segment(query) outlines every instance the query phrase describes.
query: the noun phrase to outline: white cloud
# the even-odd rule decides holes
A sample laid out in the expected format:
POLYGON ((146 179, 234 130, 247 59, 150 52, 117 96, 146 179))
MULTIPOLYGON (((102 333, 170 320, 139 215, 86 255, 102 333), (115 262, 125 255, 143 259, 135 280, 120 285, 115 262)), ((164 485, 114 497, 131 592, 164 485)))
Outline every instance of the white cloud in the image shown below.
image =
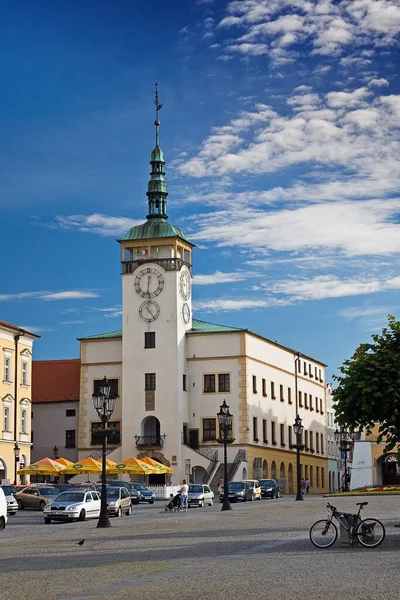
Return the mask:
POLYGON ((193 285, 209 285, 226 283, 230 283, 245 280, 249 275, 249 274, 237 272, 229 273, 225 273, 218 271, 212 274, 195 275, 193 278, 193 285))
POLYGON ((216 299, 201 301, 195 303, 195 310, 210 312, 217 312, 241 310, 262 308, 270 306, 282 305, 287 304, 283 301, 267 300, 233 299, 224 299, 216 299))
POLYGON ((96 298, 100 296, 97 292, 77 290, 71 291, 54 292, 44 291, 39 291, 19 293, 0 294, 0 301, 23 300, 35 299, 48 300, 66 300, 75 299, 96 298))
POLYGON ((120 306, 114 306, 116 307, 97 308, 93 308, 92 310, 104 313, 105 318, 113 318, 120 317, 122 314, 122 307, 120 306))
POLYGON ((376 87, 383 86, 388 86, 389 84, 389 83, 386 79, 382 78, 374 78, 368 82, 368 86, 378 86, 376 87))
POLYGON ((71 216, 59 215, 55 217, 55 222, 49 226, 65 229, 75 229, 84 232, 89 232, 105 236, 116 236, 125 234, 132 226, 142 224, 144 221, 136 221, 132 219, 124 217, 115 217, 96 213, 91 215, 69 215, 71 216))
POLYGON ((369 306, 360 306, 358 307, 351 307, 341 310, 337 312, 338 315, 347 319, 352 319, 372 317, 382 317, 388 315, 392 309, 391 307, 377 306, 379 307, 369 306))

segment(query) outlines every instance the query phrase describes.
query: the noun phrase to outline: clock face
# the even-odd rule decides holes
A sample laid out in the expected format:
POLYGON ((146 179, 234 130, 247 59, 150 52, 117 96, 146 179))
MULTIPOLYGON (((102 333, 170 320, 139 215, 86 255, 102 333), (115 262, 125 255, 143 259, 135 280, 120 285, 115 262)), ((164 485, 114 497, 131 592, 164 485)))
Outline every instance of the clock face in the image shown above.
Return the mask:
POLYGON ((181 272, 180 279, 180 294, 183 300, 187 301, 190 297, 191 293, 191 286, 190 275, 188 271, 185 270, 181 272))
POLYGON ((139 308, 139 312, 140 316, 144 321, 149 322, 153 321, 159 317, 160 311, 160 306, 154 301, 148 300, 143 302, 139 308))
POLYGON ((161 273, 156 269, 151 267, 147 267, 140 270, 137 274, 135 278, 134 284, 135 290, 140 296, 148 298, 152 298, 158 296, 161 292, 164 286, 164 279, 161 273))
POLYGON ((182 317, 185 324, 188 324, 190 321, 190 309, 188 304, 186 303, 184 303, 182 307, 182 317))

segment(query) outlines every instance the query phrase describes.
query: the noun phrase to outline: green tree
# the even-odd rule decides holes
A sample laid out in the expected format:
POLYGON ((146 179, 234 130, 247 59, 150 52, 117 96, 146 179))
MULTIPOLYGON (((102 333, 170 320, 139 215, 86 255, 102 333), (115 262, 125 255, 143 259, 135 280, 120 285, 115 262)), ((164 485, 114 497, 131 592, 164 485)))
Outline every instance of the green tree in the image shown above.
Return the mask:
POLYGON ((383 328, 381 335, 376 334, 372 336, 373 343, 361 344, 356 350, 350 360, 346 360, 340 370, 340 375, 334 376, 337 386, 333 393, 337 422, 354 430, 365 427, 368 433, 375 425, 379 424, 379 434, 378 441, 385 441, 385 451, 389 451, 396 447, 400 450, 400 324, 394 317, 389 315, 387 327, 383 328))

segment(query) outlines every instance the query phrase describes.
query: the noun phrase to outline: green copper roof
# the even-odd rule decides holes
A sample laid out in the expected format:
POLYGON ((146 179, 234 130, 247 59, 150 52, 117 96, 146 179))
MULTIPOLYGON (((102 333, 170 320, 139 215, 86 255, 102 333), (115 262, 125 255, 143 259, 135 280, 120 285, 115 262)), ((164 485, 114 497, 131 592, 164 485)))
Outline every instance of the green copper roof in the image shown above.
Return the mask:
POLYGON ((196 319, 192 319, 192 329, 187 332, 192 334, 209 333, 237 332, 247 331, 249 330, 245 329, 215 324, 196 319))
POLYGON ((79 342, 80 341, 90 340, 105 339, 109 339, 122 338, 122 330, 111 332, 106 333, 98 334, 81 338, 77 338, 79 342))
POLYGON ((132 227, 119 241, 149 239, 153 239, 173 237, 177 237, 189 242, 182 231, 177 227, 169 223, 167 223, 165 219, 155 219, 153 218, 140 225, 132 227))

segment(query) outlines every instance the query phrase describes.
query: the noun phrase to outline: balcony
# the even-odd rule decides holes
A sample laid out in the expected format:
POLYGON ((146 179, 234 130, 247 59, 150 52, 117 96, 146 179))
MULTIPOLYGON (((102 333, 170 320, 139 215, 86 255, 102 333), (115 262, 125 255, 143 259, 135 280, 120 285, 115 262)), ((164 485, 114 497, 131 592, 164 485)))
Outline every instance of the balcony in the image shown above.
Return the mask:
POLYGON ((166 434, 158 436, 145 436, 135 435, 135 444, 138 449, 157 448, 162 448, 165 440, 166 434))

